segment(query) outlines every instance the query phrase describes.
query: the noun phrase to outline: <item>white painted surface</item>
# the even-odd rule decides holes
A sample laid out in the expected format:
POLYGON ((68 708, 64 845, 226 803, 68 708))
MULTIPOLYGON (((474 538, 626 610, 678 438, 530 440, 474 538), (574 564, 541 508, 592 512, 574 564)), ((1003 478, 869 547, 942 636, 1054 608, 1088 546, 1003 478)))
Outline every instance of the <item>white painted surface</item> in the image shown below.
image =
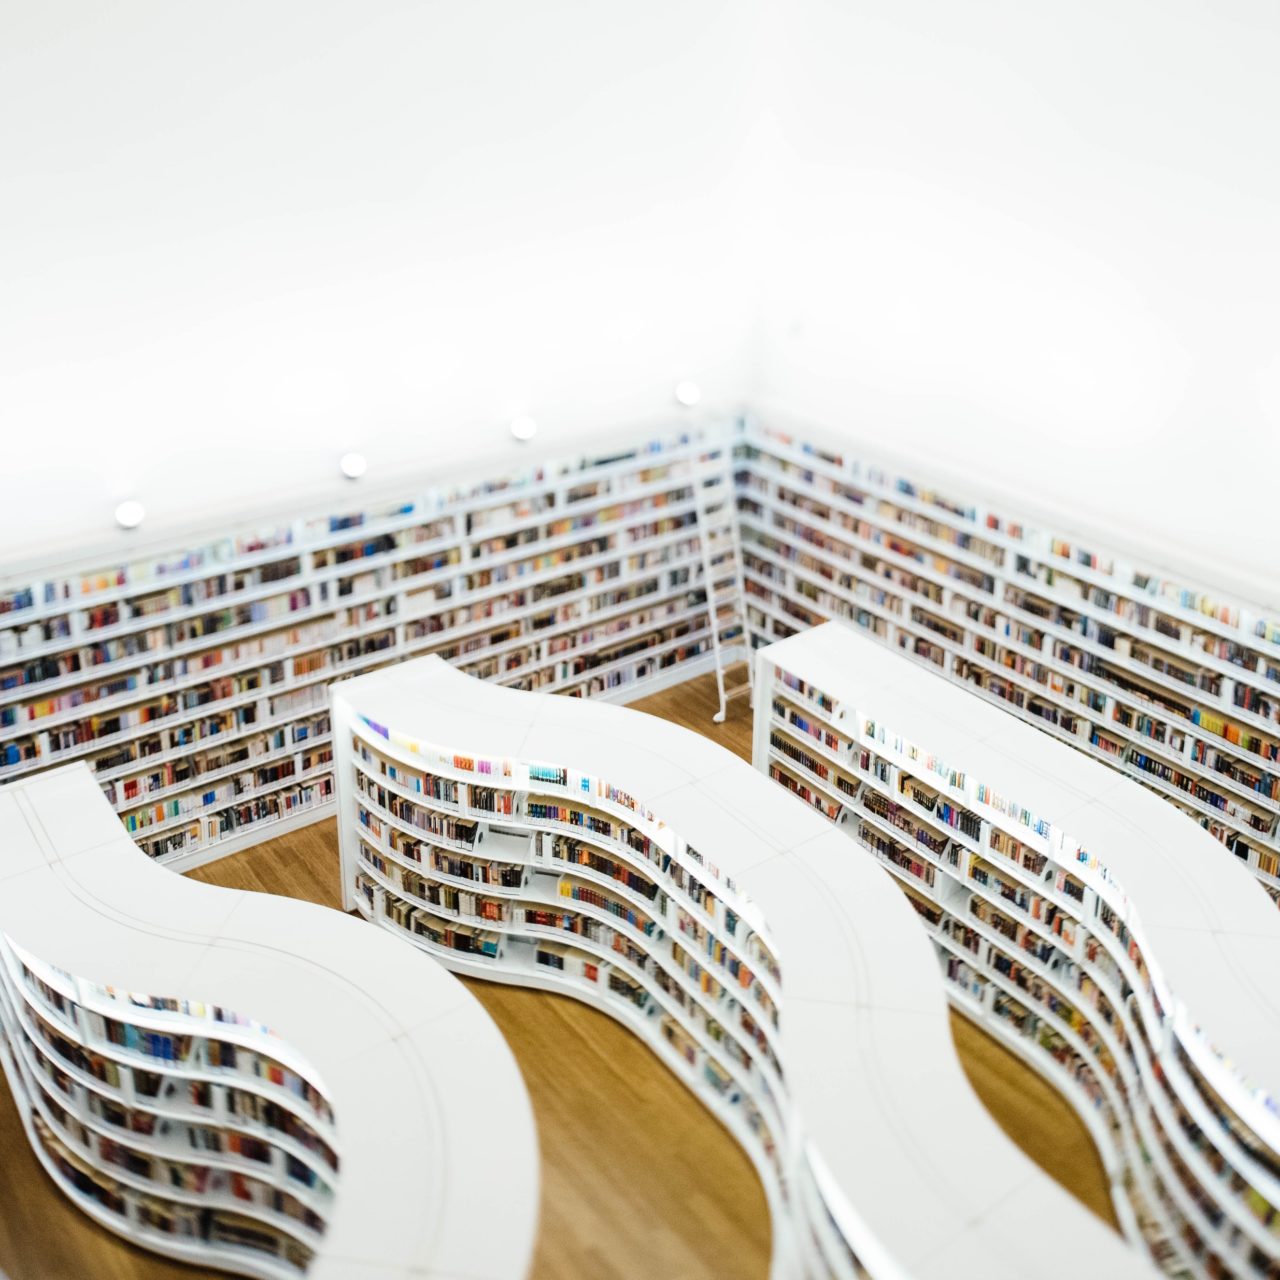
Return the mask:
POLYGON ((726 0, 659 0, 630 11, 577 0, 404 3, 400 0, 300 0, 203 10, 134 0, 114 9, 75 0, 46 9, 11 10, 0 21, 0 164, 7 190, 0 219, 0 405, 6 460, 22 484, 6 487, 0 539, 109 534, 121 498, 144 501, 149 529, 208 513, 218 517, 297 492, 349 493, 337 463, 348 450, 367 455, 369 483, 404 469, 554 449, 560 440, 672 410, 677 381, 695 377, 708 400, 733 398, 747 321, 748 257, 733 210, 744 205, 744 118, 753 84, 749 29, 726 0), (538 418, 537 446, 513 441, 508 422, 521 412, 538 418))
POLYGON ((770 253, 764 257, 754 397, 926 461, 971 471, 1080 513, 1231 564, 1242 561, 1276 579, 1273 480, 1280 466, 1280 173, 1275 164, 1275 121, 1280 112, 1280 9, 1264 0, 1205 6, 1188 0, 1085 0, 1065 7, 937 0, 800 0, 768 6, 772 73, 767 80, 770 253))
POLYGON ((1280 192, 1271 127, 1280 109, 1280 10, 1263 0, 1219 6, 1090 0, 1063 10, 1000 3, 662 0, 628 11, 574 0, 356 4, 349 0, 218 7, 68 3, 10 9, 0 29, 0 165, 7 181, 0 233, 0 416, 7 438, 0 546, 105 537, 119 499, 143 500, 151 529, 194 516, 217 519, 295 492, 342 493, 337 458, 355 448, 369 456, 370 480, 395 468, 510 454, 509 418, 535 414, 542 449, 576 434, 650 418, 670 405, 677 380, 696 378, 708 405, 758 399, 942 464, 954 463, 1164 543, 1275 574, 1270 490, 1280 459, 1280 192))

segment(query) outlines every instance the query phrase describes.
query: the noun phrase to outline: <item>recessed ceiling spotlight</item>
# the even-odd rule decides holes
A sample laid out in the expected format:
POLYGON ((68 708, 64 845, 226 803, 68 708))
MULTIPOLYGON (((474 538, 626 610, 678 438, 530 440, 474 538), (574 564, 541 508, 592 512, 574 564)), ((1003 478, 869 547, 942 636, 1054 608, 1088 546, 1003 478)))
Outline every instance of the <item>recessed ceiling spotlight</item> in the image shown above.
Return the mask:
POLYGON ((531 416, 521 415, 512 419, 510 426, 511 433, 517 440, 524 441, 532 439, 537 431, 537 423, 531 416))
POLYGON ((348 452, 341 457, 339 464, 342 472, 348 479, 355 480, 364 475, 367 470, 367 460, 363 454, 356 452, 348 452))
POLYGON ((130 530, 139 526, 145 517, 145 509, 142 503, 136 500, 127 500, 118 504, 114 513, 117 524, 123 529, 130 530))
POLYGON ((699 385, 691 380, 682 380, 676 384, 674 395, 678 403, 685 407, 692 407, 697 405, 701 398, 701 391, 699 385))

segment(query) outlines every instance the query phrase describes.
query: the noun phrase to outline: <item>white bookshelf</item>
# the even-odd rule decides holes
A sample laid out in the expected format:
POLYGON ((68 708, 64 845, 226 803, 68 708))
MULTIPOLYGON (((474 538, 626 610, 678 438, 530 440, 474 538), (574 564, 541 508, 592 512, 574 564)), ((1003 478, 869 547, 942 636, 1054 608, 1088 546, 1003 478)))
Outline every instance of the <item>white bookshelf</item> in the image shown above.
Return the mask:
MULTIPOLYGON (((702 515, 737 468, 737 531, 753 646, 835 617, 845 618, 1063 741, 1139 780, 1217 834, 1280 902, 1280 600, 1276 586, 1217 569, 1224 587, 1202 582, 1105 530, 1079 533, 1007 495, 983 496, 972 477, 936 477, 815 428, 722 416, 618 433, 573 456, 365 489, 347 506, 303 507, 233 529, 137 544, 132 558, 87 554, 10 568, 0 583, 0 783, 67 760, 88 759, 129 830, 149 854, 181 870, 333 813, 332 749, 323 685, 395 660, 436 652, 473 674, 517 687, 627 701, 714 666, 701 551, 702 515)), ((745 651, 736 608, 717 615, 726 663, 745 651)))
MULTIPOLYGON (((622 708, 507 689, 472 679, 432 656, 337 683, 331 688, 345 903, 402 945, 417 946, 460 974, 569 994, 607 1013, 640 1037, 740 1142, 760 1174, 773 1217, 773 1275, 907 1280, 989 1280, 1154 1274, 1134 1251, 1037 1169, 999 1130, 969 1087, 955 1053, 937 965, 907 903, 870 860, 850 856, 846 838, 727 751, 678 726, 622 708)), ((642 1272, 644 1259, 610 1258, 619 1273, 642 1272)))
POLYGON ((523 1277, 531 1262, 538 1207, 538 1152, 529 1099, 507 1044, 476 1000, 444 968, 413 956, 340 913, 294 901, 202 885, 156 868, 130 841, 82 762, 21 779, 0 794, 0 1063, 35 1155, 58 1189, 93 1220, 131 1242, 186 1263, 272 1280, 355 1280, 359 1277, 523 1277))
POLYGON ((934 946, 952 1004, 1040 1071, 1080 1113, 1103 1157, 1119 1221, 1170 1274, 1199 1278, 1280 1273, 1280 1024, 1270 982, 1280 966, 1280 921, 1241 865, 1202 830, 1146 791, 839 622, 831 622, 758 650, 753 754, 757 767, 826 816, 901 888, 934 946))
POLYGON ((1071 531, 1002 496, 985 498, 972 482, 895 462, 810 426, 774 425, 749 421, 740 468, 740 528, 752 643, 767 643, 833 617, 845 618, 1049 733, 1140 781, 1191 815, 1230 846, 1274 898, 1280 900, 1280 600, 1277 583, 1245 582, 1250 598, 1166 567, 1150 552, 1124 550, 1119 533, 1071 531))
MULTIPOLYGON (((324 687, 329 681, 414 654, 439 653, 469 672, 518 687, 627 700, 707 668, 714 658, 701 559, 698 494, 730 488, 734 423, 720 418, 614 436, 594 452, 533 462, 488 474, 403 481, 343 507, 285 513, 240 530, 140 546, 129 561, 84 557, 34 566, 0 581, 0 782, 80 758, 88 761, 130 833, 150 855, 180 871, 333 813, 332 746, 324 687)), ((716 626, 731 655, 745 651, 740 619, 719 617, 716 626)))

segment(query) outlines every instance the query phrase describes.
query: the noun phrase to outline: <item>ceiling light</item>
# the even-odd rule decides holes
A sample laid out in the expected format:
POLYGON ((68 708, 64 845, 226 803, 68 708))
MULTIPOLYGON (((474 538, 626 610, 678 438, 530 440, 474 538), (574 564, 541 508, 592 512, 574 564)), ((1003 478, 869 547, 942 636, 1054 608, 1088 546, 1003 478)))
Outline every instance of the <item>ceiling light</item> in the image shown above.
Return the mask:
POLYGON ((117 524, 124 529, 134 529, 141 524, 145 516, 145 508, 138 500, 126 500, 117 505, 114 513, 117 524))
POLYGON ((347 478, 354 480, 364 475, 367 469, 367 460, 363 454, 356 452, 348 452, 341 457, 339 465, 342 472, 347 478))
POLYGON ((691 380, 683 380, 676 384, 674 395, 678 403, 685 407, 692 407, 698 404, 701 398, 701 391, 699 385, 691 380))
POLYGON ((510 424, 511 433, 517 440, 524 441, 530 440, 537 433, 537 422, 531 417, 522 415, 513 418, 510 424))

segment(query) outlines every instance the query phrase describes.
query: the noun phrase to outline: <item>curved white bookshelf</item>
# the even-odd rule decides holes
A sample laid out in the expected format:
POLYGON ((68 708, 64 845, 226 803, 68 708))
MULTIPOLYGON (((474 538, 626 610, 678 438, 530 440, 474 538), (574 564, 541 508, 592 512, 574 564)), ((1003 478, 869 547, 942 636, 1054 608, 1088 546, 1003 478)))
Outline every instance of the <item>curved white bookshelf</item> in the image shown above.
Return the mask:
POLYGON ((1131 1239, 1146 1243, 1171 1275, 1214 1277, 1280 1276, 1280 1008, 1273 982, 1280 969, 1280 921, 1243 868, 1213 839, 1151 793, 838 623, 829 623, 759 650, 754 755, 756 766, 825 815, 884 867, 912 903, 933 942, 953 1003, 1047 1076, 1081 1114, 1104 1158, 1118 1215, 1131 1239))
POLYGON ((946 1000, 931 951, 903 898, 870 860, 851 856, 847 839, 733 755, 689 731, 621 707, 497 688, 427 657, 331 686, 346 902, 381 927, 469 975, 568 993, 608 1013, 641 1037, 729 1129, 757 1166, 773 1213, 773 1274, 890 1280, 1061 1280, 1087 1275, 1127 1280, 1150 1274, 1146 1261, 1043 1174, 1000 1132, 967 1083, 951 1040, 946 1000))
POLYGON ((183 1261, 270 1280, 480 1276, 511 1280, 527 1274, 537 1222, 539 1160, 531 1109, 514 1057, 482 1007, 450 973, 334 911, 287 899, 216 888, 173 876, 145 858, 127 837, 85 764, 35 774, 0 791, 0 1059, 34 1152, 59 1189, 89 1216, 127 1240, 183 1261))

